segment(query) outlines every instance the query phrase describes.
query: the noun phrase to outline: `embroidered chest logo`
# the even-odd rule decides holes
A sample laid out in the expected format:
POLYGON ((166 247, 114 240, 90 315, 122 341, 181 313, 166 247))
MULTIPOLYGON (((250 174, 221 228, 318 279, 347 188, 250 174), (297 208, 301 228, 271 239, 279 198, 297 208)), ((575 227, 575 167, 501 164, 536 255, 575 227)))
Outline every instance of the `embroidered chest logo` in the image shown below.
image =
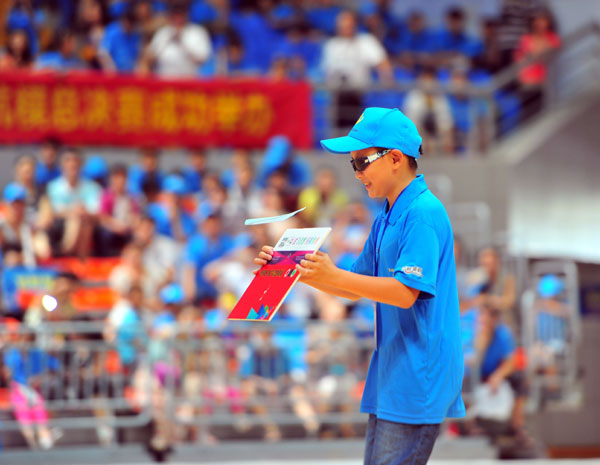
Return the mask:
POLYGON ((422 270, 422 268, 417 266, 405 266, 400 270, 403 272, 408 275, 413 275, 419 277, 423 277, 422 270))

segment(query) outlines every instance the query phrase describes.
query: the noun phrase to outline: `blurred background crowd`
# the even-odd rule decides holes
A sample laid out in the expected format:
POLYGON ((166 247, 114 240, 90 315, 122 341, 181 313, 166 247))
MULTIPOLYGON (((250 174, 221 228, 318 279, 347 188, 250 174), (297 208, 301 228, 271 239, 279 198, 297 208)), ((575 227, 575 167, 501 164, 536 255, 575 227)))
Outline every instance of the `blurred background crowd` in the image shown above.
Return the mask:
MULTIPOLYGON (((83 159, 79 150, 47 139, 36 154, 19 156, 14 166, 14 180, 5 186, 0 236, 2 255, 2 306, 5 324, 2 386, 30 447, 49 447, 55 436, 46 426, 48 415, 44 399, 60 401, 127 397, 129 410, 151 405, 160 413, 169 394, 201 404, 181 404, 176 414, 180 420, 203 418, 207 425, 176 429, 166 415, 154 417, 156 428, 152 448, 168 451, 175 440, 218 441, 210 428, 212 408, 227 409, 239 423, 223 437, 244 437, 251 425, 244 415, 257 415, 262 420, 266 440, 281 439, 280 425, 268 415, 281 410, 294 416, 310 437, 355 437, 362 430, 352 422, 365 378, 372 339, 373 306, 367 301, 348 302, 302 286, 295 287, 276 316, 273 328, 255 329, 226 322, 226 317, 251 281, 256 253, 263 244, 274 244, 287 227, 333 226, 332 235, 324 247, 339 267, 349 269, 360 252, 381 204, 362 195, 353 198, 338 185, 336 171, 327 167, 313 171, 282 136, 276 136, 258 160, 251 151, 236 150, 229 168, 219 171, 210 169, 205 150, 189 149, 185 164, 168 172, 161 168, 161 153, 152 147, 140 150, 138 162, 127 166, 93 155, 83 159), (303 207, 307 209, 286 222, 244 227, 244 218, 280 215, 303 207), (76 326, 53 333, 47 323, 84 323, 82 334, 76 326), (84 358, 77 352, 91 341, 105 341, 103 349, 86 349, 84 358), (332 412, 338 415, 331 426, 320 418, 332 412)), ((465 396, 493 396, 501 386, 508 392, 491 413, 492 423, 504 425, 484 429, 473 422, 450 424, 447 435, 504 434, 531 448, 534 444, 524 430, 527 387, 522 343, 523 329, 515 272, 503 266, 500 251, 488 246, 468 257, 459 236, 455 240, 466 366, 465 396), (489 386, 493 394, 480 392, 481 386, 489 386)), ((547 273, 537 281, 531 349, 536 351, 531 361, 553 382, 543 388, 542 401, 566 397, 564 362, 575 346, 576 312, 569 305, 564 276, 547 273)), ((106 446, 116 441, 115 431, 106 418, 113 414, 109 403, 92 408, 98 419, 98 438, 106 446)), ((484 418, 489 399, 474 401, 484 418)))
MULTIPOLYGON (((35 145, 20 146, 0 206, 1 306, 4 321, 0 335, 0 427, 13 423, 20 436, 1 431, 5 444, 47 449, 73 440, 73 428, 90 427, 95 435, 78 441, 108 446, 133 441, 145 442, 157 460, 165 457, 177 443, 199 441, 207 445, 233 438, 360 437, 365 421, 357 412, 373 342, 371 303, 348 302, 299 285, 292 290, 270 327, 229 324, 226 317, 253 278, 253 259, 261 245, 272 244, 290 227, 332 226, 333 232, 324 247, 339 267, 348 269, 361 251, 381 204, 349 186, 338 166, 297 151, 288 138, 279 134, 258 150, 188 147, 174 160, 158 145, 139 146, 123 158, 50 136, 35 145), (244 227, 244 218, 280 215, 304 207, 304 211, 286 222, 244 227)), ((344 131, 355 122, 363 106, 400 107, 417 125, 424 138, 424 160, 440 153, 462 154, 474 148, 484 150, 490 138, 469 142, 475 133, 488 131, 490 118, 496 134, 520 127, 543 108, 548 70, 542 58, 562 46, 551 11, 544 2, 508 0, 468 2, 376 1, 371 2, 212 0, 179 1, 17 0, 3 4, 0 73, 90 71, 191 79, 258 77, 262 79, 309 81, 313 87, 313 123, 317 142, 324 112, 333 116, 329 134, 344 131), (491 95, 480 97, 476 92, 512 66, 512 70, 491 95), (323 88, 331 98, 319 100, 323 88)), ((470 411, 467 420, 444 425, 445 438, 487 434, 506 455, 538 456, 542 448, 527 429, 527 416, 554 403, 574 406, 580 401, 575 356, 580 339, 577 274, 569 264, 533 266, 526 283, 505 245, 489 233, 472 242, 469 227, 455 221, 455 247, 465 359, 464 395, 470 411)), ((431 179, 430 187, 446 202, 444 179, 431 179)))
POLYGON ((359 2, 244 0, 233 1, 207 0, 166 2, 158 0, 115 1, 101 0, 68 1, 17 0, 6 4, 3 13, 5 47, 0 58, 0 71, 25 70, 94 70, 104 73, 155 75, 166 78, 263 77, 275 80, 307 80, 315 85, 337 89, 333 100, 314 105, 315 126, 321 125, 325 114, 334 110, 334 126, 343 130, 353 125, 365 106, 394 106, 400 108, 418 124, 425 141, 425 152, 463 153, 471 148, 483 149, 495 135, 505 133, 540 110, 545 98, 546 65, 536 60, 559 47, 561 42, 551 10, 542 1, 468 1, 463 7, 442 1, 424 8, 421 2, 363 1, 359 2), (518 74, 482 96, 475 91, 491 85, 494 77, 515 63, 526 63, 518 74))

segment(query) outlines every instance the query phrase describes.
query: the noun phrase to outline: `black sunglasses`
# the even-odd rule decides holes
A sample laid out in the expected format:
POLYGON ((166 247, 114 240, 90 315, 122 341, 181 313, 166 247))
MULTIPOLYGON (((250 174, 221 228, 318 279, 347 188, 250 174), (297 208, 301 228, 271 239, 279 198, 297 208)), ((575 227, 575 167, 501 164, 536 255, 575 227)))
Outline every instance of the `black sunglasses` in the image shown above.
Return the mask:
POLYGON ((390 149, 384 149, 380 151, 372 154, 365 157, 353 158, 350 161, 351 165, 355 172, 361 172, 365 170, 368 166, 370 164, 382 157, 386 154, 392 150, 390 149))

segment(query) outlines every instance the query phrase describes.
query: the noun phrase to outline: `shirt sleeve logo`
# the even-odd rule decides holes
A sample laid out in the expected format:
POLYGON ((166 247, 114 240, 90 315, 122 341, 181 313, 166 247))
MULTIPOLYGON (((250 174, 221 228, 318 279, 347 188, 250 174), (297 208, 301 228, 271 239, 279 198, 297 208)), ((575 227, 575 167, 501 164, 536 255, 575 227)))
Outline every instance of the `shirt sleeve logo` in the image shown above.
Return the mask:
POLYGON ((417 266, 405 266, 400 270, 404 273, 408 275, 413 275, 422 278, 423 276, 422 272, 422 268, 417 266))

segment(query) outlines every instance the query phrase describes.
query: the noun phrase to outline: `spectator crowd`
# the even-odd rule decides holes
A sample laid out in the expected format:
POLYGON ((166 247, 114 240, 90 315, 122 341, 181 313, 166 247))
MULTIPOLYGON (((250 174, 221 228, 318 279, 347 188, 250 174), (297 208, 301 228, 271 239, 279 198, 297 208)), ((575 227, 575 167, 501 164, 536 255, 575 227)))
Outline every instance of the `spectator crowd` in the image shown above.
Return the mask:
MULTIPOLYGON (((41 144, 36 155, 23 155, 15 161, 14 180, 4 187, 0 234, 3 328, 1 385, 9 391, 13 412, 30 447, 50 448, 62 433, 48 427, 47 400, 94 397, 98 440, 108 446, 118 438, 109 420, 116 414, 108 399, 123 396, 129 387, 131 408, 153 407, 153 428, 148 447, 159 458, 181 440, 218 441, 209 423, 192 427, 194 419, 225 411, 232 416, 236 436, 249 432, 248 415, 259 417, 267 440, 278 440, 284 433, 276 418, 281 411, 295 415, 305 434, 312 437, 351 436, 359 433, 351 419, 364 382, 372 338, 372 306, 365 301, 349 302, 296 285, 274 320, 297 324, 290 329, 284 326, 240 336, 225 319, 252 279, 253 259, 262 244, 274 244, 287 227, 333 226, 333 233, 325 248, 339 266, 348 270, 364 246, 373 214, 381 207, 365 198, 351 198, 337 183, 335 170, 324 166, 314 172, 284 137, 277 135, 258 159, 250 152, 238 149, 223 172, 211 170, 207 152, 196 148, 189 149, 185 165, 168 172, 163 170, 160 151, 147 147, 140 150, 137 164, 109 164, 100 156, 83 157, 79 150, 50 139, 41 144), (78 291, 92 285, 100 263, 111 264, 104 276, 113 298, 107 308, 81 309, 76 298, 78 291), (104 329, 90 339, 104 339, 106 352, 89 353, 90 335, 64 331, 48 335, 47 322, 74 323, 82 321, 98 322, 104 329), (306 206, 305 210, 286 222, 244 227, 243 218, 280 215, 306 206), (21 294, 33 273, 43 285, 27 300, 21 294), (169 410, 174 389, 183 400, 176 407, 177 428, 169 410), (69 261, 82 264, 98 260, 78 274, 63 266, 69 261), (319 419, 335 414, 338 422, 329 424, 319 419), (309 322, 334 323, 313 326, 309 322)), ((504 267, 497 249, 481 249, 474 266, 467 266, 461 241, 456 237, 455 248, 466 369, 464 398, 481 418, 510 425, 502 432, 516 438, 520 447, 533 444, 524 429, 528 379, 519 352, 521 328, 516 277, 504 267), (497 393, 505 393, 500 410, 490 412, 484 408, 497 393)), ((560 379, 560 361, 570 343, 570 310, 561 277, 548 275, 540 279, 534 311, 535 333, 530 362, 536 371, 553 379, 560 379)), ((495 429, 482 421, 449 425, 448 434, 472 434, 495 429)), ((563 387, 558 382, 548 385, 546 395, 561 397, 563 387)))
MULTIPOLYGON (((152 406, 153 424, 148 447, 159 459, 179 440, 218 441, 211 424, 195 425, 193 419, 225 411, 233 416, 236 435, 249 431, 248 415, 260 416, 265 440, 277 440, 284 434, 275 416, 283 410, 294 415, 308 437, 352 436, 359 433, 350 418, 362 391, 372 336, 372 305, 362 301, 351 303, 296 285, 274 321, 301 323, 291 329, 284 327, 237 336, 225 319, 252 279, 253 259, 261 245, 274 243, 288 227, 332 226, 333 232, 324 247, 339 267, 348 269, 361 251, 379 205, 365 198, 352 198, 339 186, 335 170, 324 166, 314 172, 285 137, 275 136, 261 155, 243 149, 232 152, 230 165, 220 173, 210 168, 209 152, 196 146, 188 149, 185 164, 167 172, 158 147, 141 147, 136 164, 110 164, 100 156, 84 157, 79 149, 47 138, 34 154, 22 155, 15 161, 13 179, 4 189, 0 213, 1 297, 4 330, 0 334, 0 389, 9 390, 11 409, 30 447, 51 448, 61 433, 48 427, 48 401, 90 397, 98 399, 93 408, 99 441, 108 446, 117 440, 110 420, 116 413, 107 398, 125 396, 125 387, 132 388, 131 409, 152 406), (86 335, 67 332, 50 337, 43 331, 46 322, 70 323, 84 320, 102 323, 99 339, 115 352, 95 354, 72 348, 90 341, 86 335), (108 289, 109 304, 83 312, 77 296, 88 288, 99 270, 83 266, 92 259, 110 268, 101 278, 108 289), (244 218, 280 215, 304 207, 304 211, 286 222, 244 227, 244 218), (334 325, 306 326, 309 321, 347 324, 346 330, 334 325), (178 350, 175 342, 196 345, 194 350, 178 350), (183 399, 171 412, 173 390, 183 399), (319 419, 334 413, 339 421, 328 424, 319 419), (39 292, 21 288, 34 280, 39 292), (98 382, 85 390, 88 377, 98 382)), ((449 5, 440 28, 430 25, 431 16, 415 1, 403 10, 386 1, 361 2, 356 9, 333 1, 181 1, 15 0, 4 11, 4 50, 0 58, 0 72, 19 70, 95 70, 99 72, 153 74, 164 77, 269 76, 273 79, 303 79, 335 87, 338 127, 352 126, 362 105, 400 106, 424 134, 424 152, 463 150, 468 145, 474 118, 492 110, 470 96, 467 89, 520 60, 538 56, 560 45, 551 16, 540 2, 497 1, 496 16, 483 19, 479 36, 467 32, 467 10, 449 5), (409 92, 385 94, 386 102, 368 93, 371 85, 390 86, 395 82, 414 82, 409 92), (447 95, 436 91, 439 82, 452 84, 454 91, 447 95)), ((501 420, 521 445, 532 442, 524 430, 527 377, 518 351, 521 329, 516 278, 503 265, 498 251, 488 247, 470 262, 456 237, 456 259, 466 368, 465 395, 479 418, 501 420), (500 413, 482 408, 498 392, 509 392, 500 413)), ((559 360, 569 342, 569 308, 562 279, 549 275, 538 281, 535 344, 531 361, 536 371, 555 377, 560 374, 559 360)), ((546 69, 540 62, 523 67, 517 81, 505 90, 540 104, 546 69)), ((452 425, 447 434, 469 434, 492 429, 486 421, 452 425)), ((561 385, 548 385, 548 395, 561 396, 561 385)))
POLYGON ((481 133, 484 118, 495 121, 494 111, 501 115, 495 132, 502 133, 540 110, 544 100, 543 86, 548 73, 545 65, 535 59, 560 46, 552 14, 541 0, 526 1, 502 0, 488 2, 491 6, 480 12, 479 32, 469 27, 469 15, 478 2, 464 8, 448 2, 444 11, 435 10, 436 17, 419 2, 399 2, 376 0, 355 3, 330 0, 297 1, 253 0, 174 0, 169 2, 158 0, 64 0, 57 2, 38 0, 13 0, 4 10, 4 48, 0 57, 0 71, 25 70, 94 70, 105 73, 152 74, 167 78, 197 78, 254 76, 280 80, 306 80, 335 89, 336 127, 347 128, 355 122, 364 106, 400 107, 417 123, 426 140, 426 151, 462 152, 468 147, 482 148, 485 143, 471 135, 481 133), (469 89, 489 83, 494 74, 522 60, 535 60, 514 76, 515 80, 493 95, 493 105, 472 97, 469 89), (369 92, 374 84, 382 85, 387 91, 369 92), (405 85, 400 91, 392 90, 395 82, 405 85))

